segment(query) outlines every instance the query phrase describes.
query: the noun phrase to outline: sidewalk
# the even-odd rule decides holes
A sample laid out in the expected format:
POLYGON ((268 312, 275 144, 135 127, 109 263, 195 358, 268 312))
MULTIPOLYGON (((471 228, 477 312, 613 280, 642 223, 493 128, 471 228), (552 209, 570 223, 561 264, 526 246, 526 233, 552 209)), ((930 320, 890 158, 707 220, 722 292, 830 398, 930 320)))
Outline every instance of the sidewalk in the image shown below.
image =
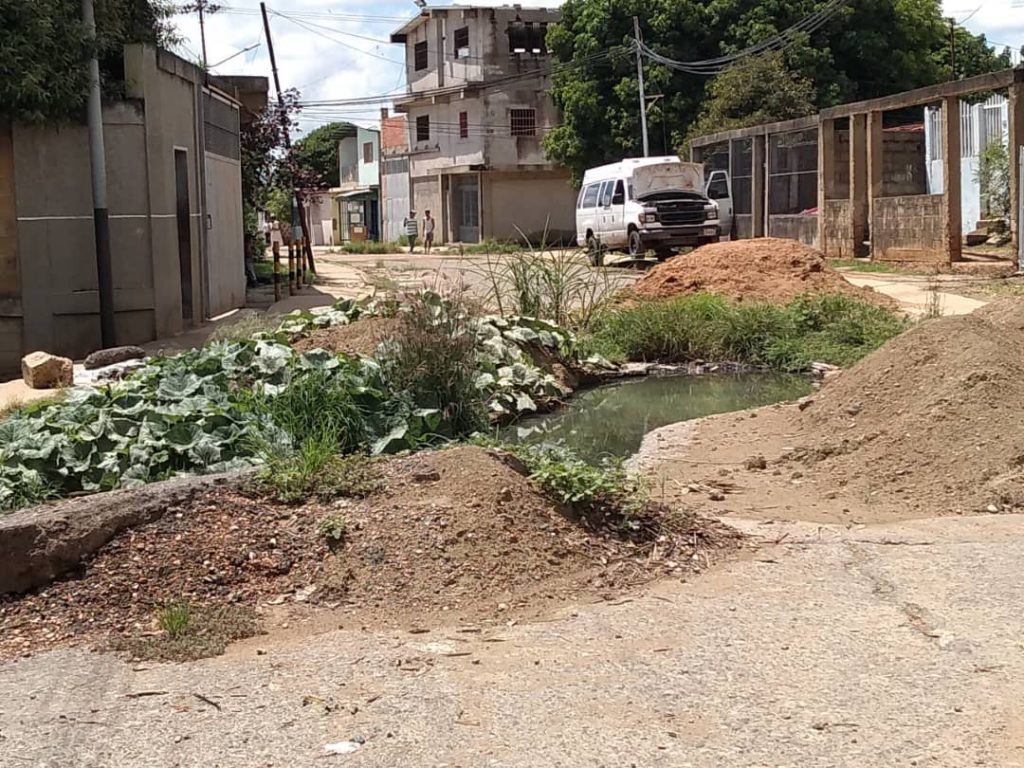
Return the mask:
MULTIPOLYGON (((909 314, 918 316, 927 314, 932 304, 932 287, 947 288, 956 283, 957 278, 951 277, 939 278, 921 275, 877 273, 862 273, 840 270, 847 281, 858 286, 870 287, 881 293, 896 299, 909 314)), ((969 314, 989 302, 966 297, 940 290, 936 290, 941 315, 958 315, 969 314)))

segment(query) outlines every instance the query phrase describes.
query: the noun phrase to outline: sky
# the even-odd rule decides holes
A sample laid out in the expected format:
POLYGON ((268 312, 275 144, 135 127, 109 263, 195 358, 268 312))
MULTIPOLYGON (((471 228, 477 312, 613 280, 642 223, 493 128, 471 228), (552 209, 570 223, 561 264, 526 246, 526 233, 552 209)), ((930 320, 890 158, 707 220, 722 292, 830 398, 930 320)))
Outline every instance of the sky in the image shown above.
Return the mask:
MULTIPOLYGON (((412 0, 267 0, 282 88, 298 87, 304 101, 327 99, 346 99, 394 92, 404 87, 403 46, 388 43, 389 34, 419 12, 412 0)), ((223 0, 221 11, 206 18, 207 59, 216 74, 272 75, 257 0, 223 0), (239 51, 257 45, 243 54, 239 51)), ((991 42, 1018 50, 1024 43, 1024 0, 943 0, 943 11, 974 33, 984 33, 991 42)), ((345 120, 364 125, 376 125, 379 119, 379 105, 365 108, 307 108, 300 119, 300 126, 304 131, 331 120, 345 120)), ((181 52, 198 61, 201 48, 198 18, 193 14, 174 18, 184 42, 181 52)), ((562 0, 517 0, 523 7, 559 6, 562 0)), ((467 0, 467 4, 490 6, 509 4, 508 0, 467 0)))

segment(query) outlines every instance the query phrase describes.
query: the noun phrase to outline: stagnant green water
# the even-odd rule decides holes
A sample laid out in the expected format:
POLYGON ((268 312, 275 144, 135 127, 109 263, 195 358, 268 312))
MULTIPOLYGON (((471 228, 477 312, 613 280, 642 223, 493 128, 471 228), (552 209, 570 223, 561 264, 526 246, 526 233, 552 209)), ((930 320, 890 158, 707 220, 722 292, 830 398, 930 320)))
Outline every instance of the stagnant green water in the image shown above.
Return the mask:
POLYGON ((559 411, 522 420, 505 431, 504 438, 510 441, 530 444, 549 443, 570 448, 583 457, 595 460, 605 456, 626 457, 637 451, 645 433, 668 424, 714 414, 761 406, 801 397, 812 391, 809 379, 800 376, 768 373, 651 376, 603 386, 580 394, 559 411))

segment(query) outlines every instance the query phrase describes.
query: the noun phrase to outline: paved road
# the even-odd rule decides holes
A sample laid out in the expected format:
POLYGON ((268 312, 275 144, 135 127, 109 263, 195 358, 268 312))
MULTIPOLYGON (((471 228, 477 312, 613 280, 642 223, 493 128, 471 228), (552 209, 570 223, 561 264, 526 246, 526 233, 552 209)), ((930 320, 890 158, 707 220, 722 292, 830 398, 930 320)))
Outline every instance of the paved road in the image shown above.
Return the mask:
POLYGON ((696 768, 923 766, 1024 766, 1024 655, 1021 608, 1024 603, 1024 517, 996 516, 934 520, 858 529, 798 524, 739 523, 767 543, 689 583, 665 582, 630 602, 568 607, 548 621, 471 633, 438 630, 426 635, 338 630, 292 645, 268 646, 266 638, 237 646, 225 657, 187 665, 149 665, 135 670, 113 657, 63 651, 0 666, 0 764, 15 766, 316 766, 387 767, 692 766, 696 768), (366 743, 351 755, 325 757, 325 744, 360 738, 366 743))

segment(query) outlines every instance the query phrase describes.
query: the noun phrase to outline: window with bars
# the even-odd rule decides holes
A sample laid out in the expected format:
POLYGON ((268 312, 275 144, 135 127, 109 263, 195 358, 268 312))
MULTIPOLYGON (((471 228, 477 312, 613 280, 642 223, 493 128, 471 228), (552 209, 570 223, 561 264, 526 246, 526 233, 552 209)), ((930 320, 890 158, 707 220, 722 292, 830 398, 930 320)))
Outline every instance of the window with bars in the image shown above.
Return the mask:
POLYGON ((427 69, 428 65, 428 45, 426 41, 422 42, 416 43, 414 49, 414 66, 416 71, 427 69))
POLYGON ((464 58, 468 58, 470 53, 469 42, 469 27, 462 27, 454 31, 454 57, 457 59, 464 58))
POLYGON ((430 119, 428 115, 416 117, 416 142, 422 142, 429 141, 430 137, 430 119))
POLYGON ((510 127, 512 136, 536 136, 536 114, 534 109, 512 109, 510 112, 510 127))
POLYGON ((365 142, 363 145, 363 162, 366 164, 370 164, 374 162, 373 142, 365 142))
POLYGON ((459 138, 462 139, 469 138, 468 112, 464 111, 459 113, 459 138))
POLYGON ((547 24, 543 22, 536 24, 529 22, 513 22, 508 25, 509 52, 514 54, 525 53, 531 53, 537 55, 544 55, 548 53, 546 45, 547 24))

